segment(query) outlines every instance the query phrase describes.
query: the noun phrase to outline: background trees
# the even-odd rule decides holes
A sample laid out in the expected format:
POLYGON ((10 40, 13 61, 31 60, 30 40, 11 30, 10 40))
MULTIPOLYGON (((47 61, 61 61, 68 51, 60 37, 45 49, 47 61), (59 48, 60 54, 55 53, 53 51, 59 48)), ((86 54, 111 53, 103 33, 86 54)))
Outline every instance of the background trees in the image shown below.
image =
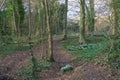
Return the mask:
MULTIPOLYGON (((29 33, 28 31, 29 27, 27 26, 29 22, 30 23, 31 23, 32 28, 31 32, 33 32, 32 36, 33 35, 34 35, 38 36, 44 33, 46 33, 47 29, 46 29, 47 27, 45 23, 46 19, 45 11, 43 7, 42 1, 33 1, 31 0, 31 18, 34 19, 30 22, 28 20, 29 17, 28 10, 29 7, 27 2, 23 0, 23 1, 20 0, 16 1, 12 1, 8 0, 6 1, 1 2, 1 10, 0 12, 1 16, 1 20, 0 24, 1 24, 0 30, 1 36, 7 35, 11 35, 12 38, 16 40, 18 40, 14 38, 17 38, 25 36, 26 36, 26 38, 29 33)), ((102 8, 100 7, 95 7, 97 6, 97 2, 101 3, 101 1, 88 0, 88 1, 77 0, 76 3, 80 3, 79 6, 75 5, 76 8, 80 9, 80 18, 78 16, 75 20, 80 19, 80 22, 81 23, 76 25, 80 25, 80 28, 76 28, 80 30, 80 36, 79 41, 80 43, 84 43, 87 36, 89 34, 98 33, 96 32, 103 33, 98 31, 102 30, 101 31, 106 28, 107 25, 110 26, 110 22, 114 22, 114 27, 112 30, 114 34, 118 36, 119 32, 119 18, 118 20, 119 14, 119 2, 118 0, 112 1, 113 0, 109 1, 106 0, 104 4, 106 4, 110 5, 110 7, 111 9, 106 9, 107 12, 103 11, 105 12, 99 11, 102 9, 96 10, 96 8, 102 8), (100 20, 103 20, 99 18, 106 18, 107 16, 111 18, 111 20, 105 21, 106 23, 102 25, 100 20), (104 15, 104 13, 106 13, 108 14, 104 15), (98 27, 98 25, 101 26, 101 27, 98 27), (111 3, 111 4, 107 4, 109 3, 111 3), (115 21, 110 21, 112 20, 113 20, 115 21), (103 25, 105 27, 102 27, 103 25), (111 14, 112 12, 112 16, 111 14), (108 10, 110 11, 107 11, 108 10), (100 17, 101 16, 103 17, 100 17), (113 18, 114 16, 114 19, 113 18)), ((48 2, 48 7, 49 23, 52 28, 51 29, 52 34, 61 34, 63 30, 64 34, 63 33, 65 39, 66 37, 68 32, 66 31, 71 28, 68 25, 67 27, 67 22, 71 19, 67 20, 70 17, 69 12, 73 9, 69 9, 69 6, 72 5, 69 0, 64 0, 65 2, 60 4, 58 0, 51 0, 49 1, 48 2), (68 3, 69 1, 69 5, 68 3), (68 16, 67 14, 68 12, 68 16)), ((72 27, 71 30, 73 29, 73 31, 75 27, 72 27)), ((105 7, 107 6, 103 5, 103 7, 105 7)), ((75 12, 79 13, 78 11, 75 12)), ((109 30, 106 32, 111 31, 109 30)), ((108 28, 110 29, 112 27, 108 28)), ((109 8, 109 6, 107 7, 108 8, 109 8)), ((21 41, 22 43, 22 40, 21 41)))

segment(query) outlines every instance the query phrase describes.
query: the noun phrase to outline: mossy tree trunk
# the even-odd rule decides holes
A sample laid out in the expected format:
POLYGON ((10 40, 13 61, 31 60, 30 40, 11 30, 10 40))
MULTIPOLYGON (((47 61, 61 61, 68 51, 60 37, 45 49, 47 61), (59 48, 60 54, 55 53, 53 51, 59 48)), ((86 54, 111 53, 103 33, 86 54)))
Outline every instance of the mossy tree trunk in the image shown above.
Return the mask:
POLYGON ((80 0, 80 30, 79 43, 81 44, 85 43, 85 0, 80 0))
POLYGON ((65 18, 64 27, 64 31, 63 29, 64 36, 63 34, 64 38, 62 39, 67 39, 67 18, 68 6, 68 0, 65 0, 65 18))
POLYGON ((91 22, 90 13, 89 6, 88 8, 87 4, 85 4, 86 14, 86 20, 85 18, 86 22, 86 36, 89 36, 91 31, 90 30, 91 22))
POLYGON ((120 30, 119 32, 120 26, 120 4, 119 6, 120 0, 112 0, 112 5, 114 18, 114 26, 113 31, 114 39, 113 48, 114 50, 118 50, 118 45, 117 47, 118 44, 116 40, 118 40, 118 39, 120 36, 120 30))
POLYGON ((49 16, 48 3, 48 1, 47 0, 43 0, 44 7, 45 11, 46 25, 47 27, 48 41, 48 59, 51 63, 52 62, 54 61, 53 54, 53 45, 52 36, 50 23, 49 19, 50 21, 49 16))
POLYGON ((90 25, 91 25, 90 29, 91 33, 94 33, 95 23, 95 17, 94 4, 94 0, 90 0, 90 25))
POLYGON ((114 36, 117 36, 115 37, 119 36, 119 31, 120 23, 119 25, 120 19, 120 13, 119 15, 120 11, 120 6, 119 5, 120 1, 116 0, 112 0, 113 13, 114 17, 114 36))

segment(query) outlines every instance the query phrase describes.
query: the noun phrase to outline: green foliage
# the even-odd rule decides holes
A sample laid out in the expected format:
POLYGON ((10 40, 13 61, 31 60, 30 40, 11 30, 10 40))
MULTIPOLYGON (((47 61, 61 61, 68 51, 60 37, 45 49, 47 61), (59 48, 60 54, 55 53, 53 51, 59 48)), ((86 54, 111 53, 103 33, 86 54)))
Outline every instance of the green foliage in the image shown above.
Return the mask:
POLYGON ((0 42, 1 41, 3 43, 9 43, 13 42, 13 40, 11 36, 7 35, 5 36, 1 36, 0 42))
POLYGON ((120 8, 120 0, 112 0, 111 4, 110 5, 110 6, 112 9, 115 4, 115 8, 118 9, 120 8))
POLYGON ((111 67, 115 68, 120 69, 120 52, 113 51, 115 52, 110 53, 108 57, 108 63, 111 67))
POLYGON ((101 54, 107 47, 107 46, 109 43, 109 41, 107 40, 102 41, 98 43, 94 43, 93 45, 93 43, 89 44, 80 45, 78 41, 78 37, 71 37, 73 38, 68 38, 68 39, 64 41, 62 47, 63 45, 63 48, 67 49, 72 55, 76 57, 81 57, 79 58, 83 57, 84 59, 91 60, 97 55, 101 54))
MULTIPOLYGON (((7 36, 1 36, 0 41, 0 57, 5 57, 5 56, 13 54, 19 51, 24 51, 29 50, 29 44, 28 44, 25 36, 19 38, 20 43, 18 45, 17 41, 17 37, 6 35, 7 36)), ((36 38, 36 37, 31 40, 36 43, 33 45, 33 49, 34 48, 36 47, 44 41, 46 41, 46 37, 42 38, 36 38)))
MULTIPOLYGON (((2 37, 3 35, 10 35, 10 30, 12 29, 9 27, 9 25, 8 25, 8 20, 11 20, 11 14, 9 13, 9 11, 7 11, 7 9, 3 11, 0 11, 0 34, 2 37), (6 15, 6 14, 9 14, 9 15, 6 15), (6 24, 5 24, 6 21, 6 24), (8 13, 7 13, 8 12, 8 13), (9 19, 8 19, 9 18, 9 19)), ((11 12, 11 11, 10 11, 11 12)))
POLYGON ((6 10, 5 10, 6 18, 8 19, 6 21, 7 22, 7 27, 9 27, 10 28, 5 30, 7 32, 7 30, 11 33, 12 28, 11 28, 12 27, 12 17, 13 15, 12 15, 13 14, 13 8, 12 8, 12 4, 11 3, 13 2, 11 0, 7 0, 6 3, 8 5, 6 6, 6 10), (10 30, 9 30, 10 29, 10 30))
POLYGON ((24 20, 25 14, 24 7, 22 1, 23 0, 16 0, 18 5, 18 10, 20 11, 18 11, 20 15, 20 19, 21 23, 20 21, 21 24, 24 20))
POLYGON ((79 45, 78 39, 80 38, 77 36, 73 36, 71 37, 70 37, 66 40, 63 41, 63 43, 62 47, 67 49, 67 48, 71 46, 75 46, 79 45))
POLYGON ((73 66, 68 64, 68 65, 65 66, 61 68, 62 73, 67 72, 65 71, 70 71, 74 69, 73 66))
POLYGON ((26 45, 28 44, 26 44, 19 46, 17 45, 19 44, 10 44, 6 43, 8 44, 1 42, 0 41, 1 46, 0 44, 0 57, 4 57, 5 56, 10 55, 18 51, 24 51, 29 49, 29 46, 26 45))
POLYGON ((53 26, 52 29, 52 33, 54 34, 58 34, 62 33, 64 25, 65 15, 65 4, 61 4, 57 2, 59 1, 55 0, 51 0, 49 4, 50 8, 50 9, 49 13, 50 17, 51 26, 53 26))
POLYGON ((59 7, 59 13, 58 11, 60 20, 59 23, 60 29, 63 30, 64 23, 65 17, 64 19, 65 15, 65 4, 61 4, 59 7))
POLYGON ((11 0, 7 0, 7 4, 6 11, 7 18, 10 19, 12 18, 12 13, 13 9, 11 4, 11 0))
POLYGON ((37 72, 45 70, 49 70, 49 68, 50 64, 49 62, 46 62, 47 65, 49 65, 49 66, 48 66, 42 64, 40 64, 45 62, 44 61, 43 59, 34 59, 36 58, 30 60, 30 62, 29 67, 26 67, 26 68, 22 70, 17 73, 18 76, 22 77, 22 80, 24 78, 26 80, 38 80, 37 76, 37 72), (33 75, 33 65, 35 65, 34 67, 35 75, 33 75), (40 61, 41 63, 39 63, 40 61), (34 61, 34 64, 33 63, 34 61))
POLYGON ((119 41, 114 41, 114 46, 112 50, 111 48, 111 51, 108 55, 108 64, 112 67, 118 69, 120 69, 120 41, 118 40, 119 41))
POLYGON ((81 44, 83 45, 69 47, 68 48, 69 52, 70 51, 82 50, 91 49, 95 49, 96 47, 96 49, 101 47, 103 45, 99 44, 81 44))
POLYGON ((95 35, 91 35, 86 37, 86 42, 89 43, 98 43, 107 39, 105 35, 103 34, 97 34, 95 35))

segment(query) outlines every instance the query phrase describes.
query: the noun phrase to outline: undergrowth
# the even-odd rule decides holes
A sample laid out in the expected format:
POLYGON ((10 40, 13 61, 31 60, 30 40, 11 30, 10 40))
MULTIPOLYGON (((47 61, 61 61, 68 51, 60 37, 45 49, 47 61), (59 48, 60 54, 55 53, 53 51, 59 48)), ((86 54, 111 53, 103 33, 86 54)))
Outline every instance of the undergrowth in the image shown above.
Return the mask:
POLYGON ((92 42, 86 42, 86 44, 80 45, 78 41, 79 39, 79 37, 74 36, 76 37, 71 37, 64 41, 63 42, 62 47, 66 49, 68 51, 74 56, 76 57, 80 57, 81 59, 81 57, 87 59, 88 61, 93 59, 95 56, 100 54, 106 49, 108 44, 109 44, 109 41, 103 38, 102 40, 97 42, 97 38, 95 42, 94 41, 92 42))
MULTIPOLYGON (((15 53, 19 51, 24 51, 29 50, 29 45, 26 37, 20 37, 19 41, 21 42, 19 43, 18 43, 16 38, 13 39, 9 36, 2 36, 0 39, 0 58, 2 58, 8 55, 14 54, 15 53)), ((41 44, 43 42, 41 41, 45 41, 46 38, 40 39, 42 38, 37 39, 35 37, 32 41, 34 42, 33 48, 34 48, 41 44)))
POLYGON ((29 45, 27 44, 19 45, 18 47, 18 44, 2 44, 4 45, 0 45, 0 56, 1 58, 6 56, 9 55, 10 55, 18 51, 24 51, 29 49, 29 45))
POLYGON ((18 72, 17 73, 18 77, 19 76, 24 80, 39 80, 38 77, 38 72, 45 71, 43 70, 47 71, 46 70, 48 71, 50 66, 53 64, 49 62, 48 62, 44 59, 36 59, 35 65, 36 64, 34 71, 35 72, 33 75, 33 65, 31 59, 28 66, 29 67, 26 67, 20 71, 18 72))
POLYGON ((111 51, 108 56, 108 63, 109 63, 111 67, 118 69, 120 69, 120 41, 114 41, 114 45, 111 50, 111 51))

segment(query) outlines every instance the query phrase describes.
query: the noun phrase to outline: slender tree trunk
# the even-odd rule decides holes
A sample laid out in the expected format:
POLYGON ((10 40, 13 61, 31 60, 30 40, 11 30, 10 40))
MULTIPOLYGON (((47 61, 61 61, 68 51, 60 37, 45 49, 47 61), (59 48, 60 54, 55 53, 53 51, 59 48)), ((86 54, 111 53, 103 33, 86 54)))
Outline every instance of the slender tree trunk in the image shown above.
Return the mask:
POLYGON ((81 44, 85 43, 85 0, 80 0, 80 30, 79 43, 81 44))
POLYGON ((86 28, 86 33, 89 37, 91 31, 90 30, 91 26, 90 28, 91 24, 91 20, 90 15, 90 11, 87 5, 88 4, 85 4, 86 14, 87 19, 86 20, 86 25, 87 23, 86 28))
POLYGON ((120 14, 119 16, 120 12, 119 2, 120 2, 119 0, 112 0, 112 4, 114 17, 114 37, 113 41, 114 39, 113 45, 113 49, 117 51, 118 51, 119 47, 118 49, 118 42, 117 44, 116 39, 117 41, 120 36, 120 31, 119 33, 120 26, 119 21, 120 23, 120 14))
POLYGON ((94 0, 90 0, 90 17, 91 21, 90 19, 91 27, 90 29, 92 33, 94 32, 95 22, 95 17, 94 4, 94 0))
POLYGON ((46 0, 44 0, 44 5, 46 18, 46 23, 48 36, 48 56, 49 54, 48 58, 49 56, 48 60, 52 62, 54 61, 53 54, 53 47, 52 36, 50 24, 49 19, 50 21, 49 17, 49 13, 48 10, 49 12, 48 7, 48 1, 46 0))
POLYGON ((119 32, 118 29, 119 31, 119 10, 118 12, 117 7, 115 3, 115 0, 112 0, 113 8, 114 13, 113 11, 114 17, 114 30, 113 28, 114 32, 113 30, 113 35, 117 37, 119 32))
POLYGON ((65 9, 66 7, 65 12, 65 18, 64 31, 64 38, 62 39, 67 39, 67 18, 68 6, 68 0, 65 0, 65 9))
POLYGON ((30 0, 29 0, 28 4, 29 2, 29 36, 31 36, 31 5, 30 0))
POLYGON ((33 48, 32 36, 32 32, 31 21, 31 5, 30 1, 32 0, 28 0, 29 8, 29 36, 28 34, 29 44, 30 54, 32 66, 32 75, 31 76, 36 79, 37 77, 36 69, 37 67, 37 63, 33 53, 32 47, 33 48))
MULTIPOLYGON (((16 21, 15 16, 15 12, 13 9, 12 13, 13 23, 13 32, 12 32, 14 36, 16 31, 17 30, 16 25, 15 19, 16 21)), ((12 8, 14 9, 14 4, 15 4, 13 0, 12 1, 12 8)))
POLYGON ((16 2, 16 9, 17 19, 16 23, 17 21, 17 37, 18 47, 20 43, 19 37, 20 39, 21 34, 20 27, 20 17, 18 5, 19 3, 16 2))

